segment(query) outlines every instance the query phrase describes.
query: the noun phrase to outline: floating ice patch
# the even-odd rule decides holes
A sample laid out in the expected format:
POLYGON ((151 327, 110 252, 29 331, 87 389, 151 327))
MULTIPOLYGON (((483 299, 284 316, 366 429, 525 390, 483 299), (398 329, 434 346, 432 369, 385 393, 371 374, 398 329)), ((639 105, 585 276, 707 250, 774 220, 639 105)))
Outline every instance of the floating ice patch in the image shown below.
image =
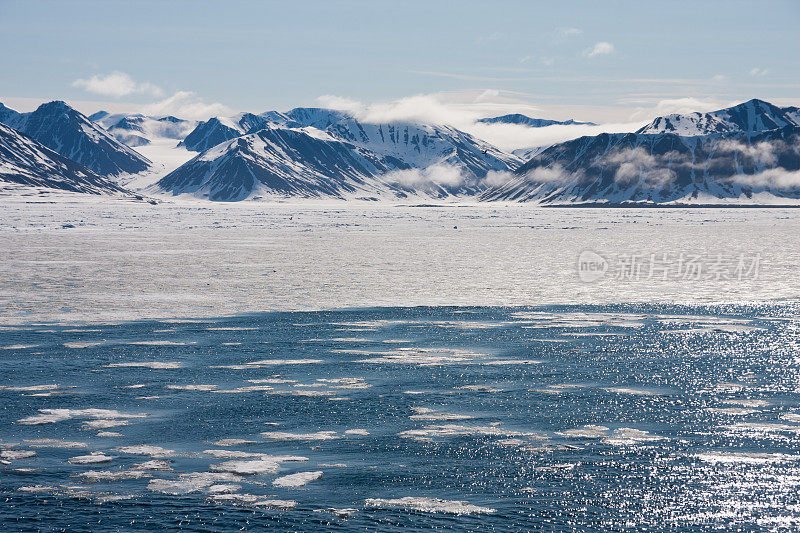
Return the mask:
POLYGON ((268 440, 279 441, 322 441, 336 439, 340 438, 335 431, 319 431, 314 433, 301 433, 279 432, 262 432, 261 435, 268 440))
POLYGON ((323 473, 322 471, 310 471, 308 472, 300 472, 276 478, 272 483, 274 486, 279 487, 294 488, 303 486, 322 477, 323 473))
POLYGON ((304 397, 326 397, 335 396, 337 392, 329 390, 296 390, 280 390, 268 392, 268 394, 277 395, 295 396, 304 397))
POLYGON ((118 447, 114 449, 119 452, 134 455, 143 455, 155 458, 167 458, 175 455, 175 451, 158 446, 144 444, 142 445, 135 445, 118 447))
POLYGON ((367 436, 370 434, 367 430, 363 429, 347 429, 349 430, 345 430, 344 434, 346 435, 367 436))
POLYGON ((218 368, 238 370, 243 370, 255 368, 261 368, 286 365, 295 365, 318 364, 324 361, 320 359, 265 359, 238 365, 224 365, 212 366, 209 368, 218 368))
POLYGON ((173 390, 201 391, 214 391, 218 389, 218 385, 208 384, 188 384, 186 385, 166 385, 165 388, 173 390))
POLYGON ((39 448, 83 448, 88 447, 88 444, 84 442, 71 441, 67 441, 56 439, 43 438, 41 439, 26 439, 25 441, 30 447, 39 448))
POLYGON ((243 439, 231 438, 229 439, 223 439, 215 441, 213 444, 225 447, 230 446, 234 446, 246 444, 254 444, 258 442, 256 441, 243 439))
POLYGON ((465 501, 452 501, 435 498, 417 497, 412 496, 394 499, 385 499, 371 498, 365 500, 365 507, 371 508, 390 509, 399 509, 412 510, 431 513, 443 513, 459 515, 476 514, 490 514, 497 511, 491 508, 478 506, 465 501))
POLYGON ((76 456, 69 459, 68 458, 68 462, 72 464, 81 464, 85 465, 92 464, 108 463, 116 459, 116 456, 108 456, 101 452, 94 452, 88 455, 76 456))
POLYGON ((621 394, 635 395, 646 396, 654 396, 658 394, 654 392, 646 390, 638 389, 623 387, 610 387, 606 388, 602 388, 607 392, 621 394))
MULTIPOLYGON (((487 354, 482 354, 460 349, 446 348, 431 349, 404 347, 389 351, 377 352, 360 352, 375 356, 354 361, 360 363, 385 364, 410 364, 422 366, 433 366, 463 364, 474 364, 489 357, 487 354)), ((357 351, 343 351, 347 353, 360 353, 357 351)))
POLYGON ((0 453, 0 458, 5 459, 10 461, 15 460, 26 459, 31 458, 36 456, 36 452, 32 450, 2 450, 0 453))
POLYGON ((131 470, 157 471, 171 471, 172 467, 171 465, 172 461, 168 460, 150 460, 132 465, 131 470))
POLYGON ((42 384, 44 385, 21 386, 0 386, 0 390, 4 390, 24 392, 47 391, 57 390, 61 387, 56 384, 42 384))
POLYGON ((719 451, 715 452, 707 452, 699 454, 693 456, 705 462, 714 464, 723 463, 721 464, 732 463, 762 464, 775 463, 800 460, 800 456, 777 453, 739 452, 728 452, 719 451))
POLYGON ((76 475, 88 482, 108 482, 138 479, 152 477, 151 473, 139 470, 125 470, 109 471, 92 470, 80 473, 76 475))
POLYGON ((67 348, 74 349, 82 349, 99 346, 103 344, 102 342, 79 342, 66 342, 62 344, 67 348))
POLYGON ((242 485, 236 484, 216 484, 208 487, 205 491, 211 494, 228 494, 236 492, 242 488, 242 485))
POLYGON ((113 419, 144 418, 147 414, 136 414, 124 413, 114 410, 88 408, 90 409, 39 409, 40 414, 18 420, 18 423, 25 425, 36 425, 59 422, 76 418, 113 419))
POLYGON ((135 362, 113 363, 104 365, 105 368, 121 368, 125 367, 136 368, 165 369, 176 369, 180 368, 184 365, 179 362, 157 362, 135 362))
POLYGON ((297 380, 292 379, 280 378, 265 378, 261 379, 249 379, 245 381, 256 384, 284 384, 297 383, 297 380))
POLYGON ((237 451, 233 450, 219 449, 211 449, 201 452, 212 457, 217 458, 225 458, 230 459, 237 458, 260 457, 266 455, 261 453, 247 452, 237 451))
POLYGON ((791 422, 800 422, 800 413, 784 413, 786 414, 782 414, 780 418, 791 422))
POLYGON ((152 340, 148 341, 130 341, 123 344, 133 345, 152 346, 185 346, 196 343, 192 342, 184 342, 165 340, 152 340))
POLYGON ((352 515, 359 511, 358 509, 352 508, 326 508, 324 509, 315 509, 314 512, 326 512, 334 515, 339 518, 348 518, 352 515))
POLYGON ((607 444, 624 446, 625 445, 634 445, 643 442, 652 442, 666 439, 663 437, 650 434, 646 431, 630 428, 618 428, 613 431, 611 435, 602 439, 603 443, 607 444))
POLYGON ((521 432, 513 430, 509 430, 494 426, 469 426, 454 424, 444 424, 442 425, 429 425, 422 428, 403 431, 398 434, 401 438, 410 438, 414 439, 419 438, 444 437, 473 436, 506 436, 511 437, 533 435, 532 433, 521 432))
POLYGON ((210 470, 220 472, 228 472, 241 475, 251 475, 268 474, 273 475, 277 473, 280 467, 279 463, 270 459, 261 458, 256 460, 236 460, 226 461, 222 463, 211 465, 210 470))
POLYGON ((592 439, 605 437, 610 428, 599 425, 586 425, 580 428, 570 429, 556 432, 557 435, 572 438, 581 438, 592 439))
POLYGON ((124 435, 118 432, 103 431, 99 431, 96 435, 98 437, 104 438, 123 437, 124 435))
POLYGON ((148 489, 154 492, 159 492, 171 495, 183 495, 204 490, 221 482, 234 482, 241 481, 241 477, 231 473, 223 472, 202 472, 198 473, 191 473, 181 474, 178 479, 166 480, 168 479, 152 479, 148 484, 148 489))
POLYGON ((17 344, 13 345, 9 345, 0 347, 0 349, 5 350, 19 350, 36 348, 40 345, 30 345, 20 344, 17 344))
POLYGON ((455 387, 455 390, 462 390, 478 392, 494 393, 503 391, 503 389, 496 388, 488 385, 464 385, 455 387))
POLYGON ((417 413, 408 417, 413 420, 424 421, 450 421, 465 420, 473 418, 472 416, 468 415, 440 412, 427 408, 411 408, 417 413))
POLYGON ((209 331, 251 331, 258 330, 258 328, 254 327, 207 327, 206 330, 209 331))
POLYGON ((84 422, 83 424, 86 428, 95 429, 106 429, 116 427, 124 426, 129 424, 128 420, 112 419, 100 419, 96 420, 92 420, 84 422))

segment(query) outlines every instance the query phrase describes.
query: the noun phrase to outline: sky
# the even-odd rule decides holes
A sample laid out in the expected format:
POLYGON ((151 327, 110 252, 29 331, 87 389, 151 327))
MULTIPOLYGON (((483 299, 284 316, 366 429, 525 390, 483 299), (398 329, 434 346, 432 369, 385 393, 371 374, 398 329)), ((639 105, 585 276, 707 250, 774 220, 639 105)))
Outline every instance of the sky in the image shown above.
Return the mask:
POLYGON ((800 1, 606 1, 538 2, 445 0, 405 1, 156 2, 0 0, 0 102, 20 111, 30 111, 42 102, 61 98, 87 114, 99 110, 169 114, 198 119, 244 111, 286 110, 299 106, 322 106, 353 109, 371 116, 421 116, 456 123, 512 112, 543 118, 587 120, 612 124, 638 123, 669 112, 708 111, 757 97, 781 105, 800 105, 800 1))

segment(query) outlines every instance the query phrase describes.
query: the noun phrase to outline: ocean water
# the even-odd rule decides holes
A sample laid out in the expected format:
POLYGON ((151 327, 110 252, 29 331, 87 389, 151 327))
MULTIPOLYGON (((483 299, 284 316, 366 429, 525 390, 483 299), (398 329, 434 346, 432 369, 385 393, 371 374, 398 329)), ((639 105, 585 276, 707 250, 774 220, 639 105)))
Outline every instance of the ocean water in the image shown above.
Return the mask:
POLYGON ((623 531, 775 530, 800 528, 800 348, 796 305, 674 306, 636 305, 517 307, 395 307, 312 312, 273 312, 226 317, 91 324, 49 323, 0 327, 0 450, 0 531, 228 531, 269 527, 278 531, 540 530, 623 531))

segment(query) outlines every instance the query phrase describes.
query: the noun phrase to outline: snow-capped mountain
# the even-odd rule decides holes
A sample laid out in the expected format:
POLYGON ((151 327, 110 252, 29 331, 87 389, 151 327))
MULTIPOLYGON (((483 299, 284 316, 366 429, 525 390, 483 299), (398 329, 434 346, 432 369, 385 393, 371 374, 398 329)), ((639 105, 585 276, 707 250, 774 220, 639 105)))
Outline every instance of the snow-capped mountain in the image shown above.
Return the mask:
POLYGON ((554 125, 598 125, 592 122, 579 122, 572 119, 561 121, 546 119, 542 119, 532 118, 522 114, 508 114, 502 116, 479 119, 477 123, 498 124, 515 124, 530 127, 544 127, 554 125))
POLYGON ((800 109, 793 107, 780 108, 762 100, 754 99, 739 105, 707 113, 693 113, 685 115, 674 114, 654 119, 650 124, 639 129, 636 133, 645 134, 672 133, 684 136, 692 136, 725 133, 746 132, 761 132, 791 126, 800 126, 800 109))
POLYGON ((296 108, 285 114, 271 111, 257 115, 248 113, 229 119, 217 117, 201 123, 185 138, 182 144, 191 151, 204 151, 222 142, 269 127, 279 126, 292 128, 311 127, 327 132, 332 136, 383 156, 395 158, 412 167, 423 168, 438 164, 445 164, 462 168, 468 173, 477 177, 485 176, 488 171, 506 171, 517 167, 522 162, 516 156, 504 153, 493 146, 453 127, 405 122, 375 124, 362 122, 345 112, 319 108, 296 108))
POLYGON ((90 119, 61 101, 53 101, 40 106, 33 112, 13 115, 4 107, 7 124, 63 156, 74 161, 103 176, 114 176, 124 173, 135 173, 144 171, 152 164, 149 160, 134 150, 119 141, 90 119))
POLYGON ((0 124, 0 181, 36 187, 42 187, 94 194, 127 193, 127 191, 111 181, 94 173, 85 167, 62 156, 5 124, 0 124))
POLYGON ((372 197, 390 188, 375 177, 391 171, 406 168, 399 161, 391 160, 337 139, 315 128, 290 128, 269 126, 254 133, 241 136, 219 144, 204 152, 160 180, 156 185, 158 189, 175 194, 189 194, 217 201, 236 201, 259 195, 308 198, 325 197, 341 198, 372 197))
POLYGON ((181 141, 197 127, 198 121, 183 120, 173 116, 153 117, 140 114, 111 114, 101 111, 89 116, 91 120, 99 124, 118 140, 129 146, 146 146, 158 139, 169 139, 175 141, 181 141))
POLYGON ((787 126, 783 128, 754 133, 734 133, 689 137, 672 134, 605 134, 573 140, 552 147, 537 155, 516 171, 517 177, 482 194, 481 200, 530 201, 546 204, 647 202, 654 203, 677 202, 711 203, 733 199, 749 202, 773 202, 782 198, 800 199, 800 128, 787 126))
POLYGON ((459 168, 471 178, 482 178, 490 171, 509 171, 522 164, 516 156, 505 153, 491 145, 451 126, 400 122, 379 124, 363 122, 344 112, 317 108, 297 108, 285 113, 289 118, 303 126, 309 126, 324 130, 333 136, 386 157, 394 158, 412 167, 422 169, 436 165, 446 165, 459 168))
POLYGON ((277 194, 291 194, 291 169, 297 167, 298 194, 305 196, 321 195, 339 197, 355 193, 401 198, 418 194, 428 197, 470 196, 487 189, 485 178, 490 171, 506 172, 520 165, 522 160, 451 126, 401 122, 378 124, 362 122, 346 112, 317 108, 296 108, 286 113, 271 111, 257 115, 248 113, 231 118, 214 118, 199 124, 180 144, 191 150, 206 149, 203 153, 159 182, 160 187, 176 194, 188 192, 219 200, 242 199, 271 190, 277 194), (203 176, 202 183, 213 182, 213 186, 198 187, 199 183, 188 178, 192 172, 203 176), (334 144, 336 156, 332 162, 325 162, 334 144), (247 165, 237 161, 242 157, 248 157, 247 165), (245 137, 244 145, 231 142, 245 137), (282 181, 264 176, 280 176, 282 181), (351 188, 340 183, 351 183, 351 188), (233 155, 237 163, 230 162, 233 155))

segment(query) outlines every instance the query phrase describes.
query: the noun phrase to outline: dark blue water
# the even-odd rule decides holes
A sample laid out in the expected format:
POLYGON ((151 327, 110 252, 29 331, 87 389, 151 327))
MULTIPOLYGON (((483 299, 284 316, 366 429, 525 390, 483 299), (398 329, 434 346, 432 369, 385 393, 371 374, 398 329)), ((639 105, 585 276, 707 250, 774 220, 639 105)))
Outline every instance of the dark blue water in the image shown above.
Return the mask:
POLYGON ((101 326, 35 325, 0 330, 0 443, 4 464, 0 467, 1 531, 224 531, 245 529, 405 531, 430 528, 481 531, 556 530, 768 530, 800 527, 800 346, 794 306, 692 308, 645 306, 621 307, 373 309, 314 313, 274 313, 195 321, 153 321, 101 326))

